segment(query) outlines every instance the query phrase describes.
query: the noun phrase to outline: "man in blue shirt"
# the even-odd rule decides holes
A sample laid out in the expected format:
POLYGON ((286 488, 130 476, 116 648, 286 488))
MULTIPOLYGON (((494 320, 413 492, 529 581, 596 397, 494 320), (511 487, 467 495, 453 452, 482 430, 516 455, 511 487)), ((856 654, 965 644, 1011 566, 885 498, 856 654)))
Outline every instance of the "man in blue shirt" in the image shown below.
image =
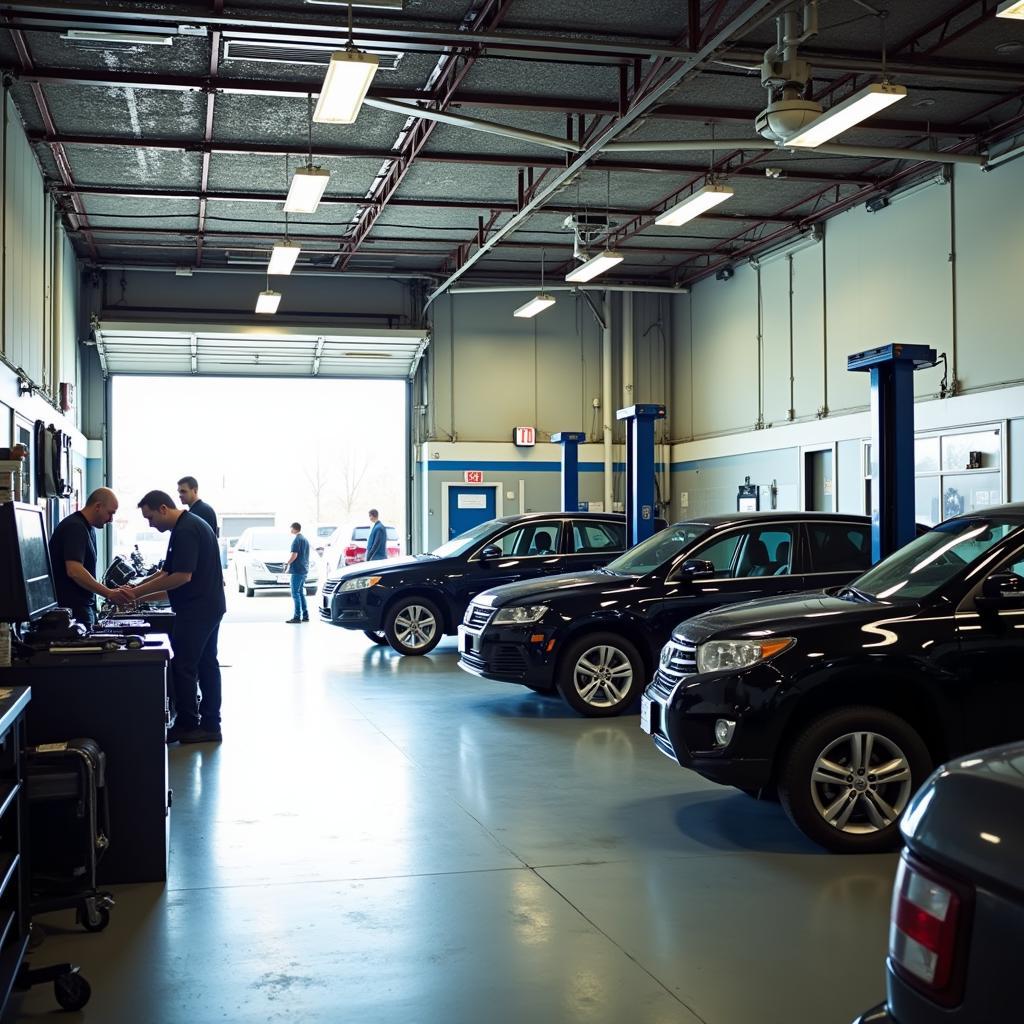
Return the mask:
POLYGON ((175 615, 172 642, 174 656, 171 664, 172 692, 176 721, 167 736, 168 742, 196 743, 221 742, 221 677, 217 654, 219 629, 226 605, 218 542, 209 524, 190 512, 176 508, 171 497, 165 492, 154 490, 146 494, 138 504, 143 516, 158 531, 171 533, 163 568, 136 587, 124 588, 131 600, 139 600, 165 591, 175 615), (200 674, 203 680, 201 695, 199 684, 200 674))
POLYGON ((293 539, 287 564, 294 607, 293 617, 285 622, 290 624, 309 621, 305 592, 305 584, 309 569, 309 543, 301 533, 301 525, 297 522, 292 522, 291 527, 293 539))
POLYGON ((378 509, 370 509, 368 515, 372 525, 368 537, 365 558, 365 562, 387 559, 387 538, 386 527, 379 520, 378 509))

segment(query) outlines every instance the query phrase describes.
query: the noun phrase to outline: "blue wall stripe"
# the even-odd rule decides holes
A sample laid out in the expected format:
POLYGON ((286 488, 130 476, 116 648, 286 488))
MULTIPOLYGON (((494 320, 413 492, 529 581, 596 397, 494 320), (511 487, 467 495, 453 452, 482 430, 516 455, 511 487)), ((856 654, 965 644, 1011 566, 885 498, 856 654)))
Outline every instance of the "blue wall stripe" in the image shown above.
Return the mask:
MULTIPOLYGON (((452 471, 479 470, 501 472, 509 471, 524 472, 561 472, 561 462, 523 462, 476 460, 472 461, 452 460, 430 460, 424 463, 429 471, 452 471)), ((599 462, 580 462, 578 466, 580 472, 603 472, 604 464, 599 462)), ((614 462, 613 472, 625 472, 625 462, 614 462)), ((663 468, 663 463, 656 463, 656 469, 660 472, 663 468)))

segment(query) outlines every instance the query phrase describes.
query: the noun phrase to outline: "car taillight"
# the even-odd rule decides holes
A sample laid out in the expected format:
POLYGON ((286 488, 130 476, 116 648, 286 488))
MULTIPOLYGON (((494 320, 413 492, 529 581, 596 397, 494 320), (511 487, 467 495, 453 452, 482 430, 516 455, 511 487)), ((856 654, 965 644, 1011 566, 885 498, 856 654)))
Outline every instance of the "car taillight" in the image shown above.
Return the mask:
POLYGON ((931 868, 926 869, 905 853, 901 858, 894 887, 889 936, 889 954, 894 969, 900 977, 941 1005, 952 1006, 959 1002, 963 993, 965 934, 969 895, 960 885, 931 868))

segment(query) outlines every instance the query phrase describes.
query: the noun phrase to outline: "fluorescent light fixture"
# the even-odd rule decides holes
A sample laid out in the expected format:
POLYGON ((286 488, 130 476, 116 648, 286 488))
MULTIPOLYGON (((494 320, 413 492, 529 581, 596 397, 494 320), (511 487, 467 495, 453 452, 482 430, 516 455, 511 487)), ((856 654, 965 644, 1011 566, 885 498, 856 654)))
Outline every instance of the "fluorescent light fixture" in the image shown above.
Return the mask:
POLYGON ((556 299, 552 295, 541 292, 527 302, 515 310, 513 316, 521 318, 532 318, 556 303, 556 299))
POLYGON ((376 55, 365 53, 354 48, 335 52, 331 56, 330 61, 313 115, 313 120, 318 123, 351 124, 356 121, 364 99, 379 65, 379 59, 376 55))
POLYGON ((1003 18, 1024 20, 1024 0, 1004 0, 998 5, 995 16, 1003 18))
POLYGON ((907 96, 905 87, 884 82, 871 84, 818 117, 797 134, 781 143, 782 147, 815 148, 907 96))
POLYGON ((568 282, 587 282, 620 263, 624 260, 624 256, 617 251, 605 250, 574 269, 564 278, 568 282))
POLYGON ((259 293, 255 310, 256 314, 272 314, 276 313, 281 299, 281 293, 268 289, 259 293))
POLYGON ((155 45, 168 46, 172 45, 172 36, 138 32, 107 31, 76 29, 68 29, 60 38, 70 42, 84 42, 107 43, 130 45, 155 45))
POLYGON ((301 251, 301 245, 287 241, 276 243, 273 247, 267 271, 271 275, 290 275, 301 251))
POLYGON ((795 238, 758 254, 750 259, 751 266, 758 267, 779 260, 820 243, 824 235, 821 225, 814 225, 807 231, 795 238))
POLYGON ((304 0, 305 4, 319 6, 346 7, 384 8, 402 10, 405 0, 354 0, 351 4, 346 0, 304 0))
POLYGON ((660 226, 680 226, 713 208, 734 195, 733 189, 725 185, 710 182, 656 218, 655 223, 660 226))
POLYGON ((284 206, 284 211, 292 213, 315 213, 330 178, 329 172, 318 166, 308 165, 295 170, 284 206))

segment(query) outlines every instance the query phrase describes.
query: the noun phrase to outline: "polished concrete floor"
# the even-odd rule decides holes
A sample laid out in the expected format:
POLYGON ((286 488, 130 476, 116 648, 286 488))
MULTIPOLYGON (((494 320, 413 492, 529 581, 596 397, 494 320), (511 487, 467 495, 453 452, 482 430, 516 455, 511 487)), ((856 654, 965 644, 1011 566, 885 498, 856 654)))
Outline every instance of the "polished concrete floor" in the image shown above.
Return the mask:
MULTIPOLYGON (((283 596, 268 594, 249 600, 234 596, 222 637, 225 690, 224 745, 171 748, 172 846, 168 884, 121 886, 109 929, 93 936, 74 929, 71 914, 50 916, 35 963, 73 959, 93 985, 92 1002, 77 1018, 107 1024, 189 1024, 287 1022, 401 1024, 556 1024, 844 1024, 880 999, 893 857, 837 858, 819 852, 795 833, 779 808, 703 782, 656 753, 633 716, 609 721, 583 720, 555 701, 519 688, 474 679, 458 670, 451 640, 425 659, 404 659, 353 634, 318 624, 285 625, 290 605, 283 596)), ((36 1022, 55 1013, 52 992, 45 987, 15 999, 10 1019, 36 1022)))

